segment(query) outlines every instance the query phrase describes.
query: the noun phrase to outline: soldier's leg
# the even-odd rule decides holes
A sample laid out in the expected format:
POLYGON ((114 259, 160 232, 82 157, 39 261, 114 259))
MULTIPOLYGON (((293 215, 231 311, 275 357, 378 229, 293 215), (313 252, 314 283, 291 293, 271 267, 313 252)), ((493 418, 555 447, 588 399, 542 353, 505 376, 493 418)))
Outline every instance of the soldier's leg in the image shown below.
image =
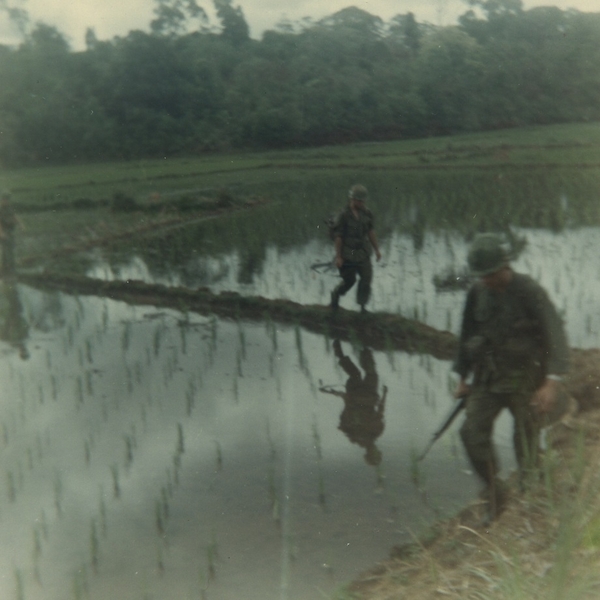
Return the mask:
POLYGON ((468 397, 466 407, 466 417, 460 431, 461 439, 473 469, 488 486, 494 482, 498 469, 498 465, 492 441, 493 427, 496 418, 504 406, 499 397, 484 390, 474 389, 468 397))
POLYGON ((506 485, 497 478, 498 464, 493 445, 492 438, 494 421, 505 405, 504 399, 499 395, 490 393, 483 390, 475 391, 468 396, 466 411, 466 418, 460 431, 461 438, 472 466, 475 471, 484 482, 486 486, 482 494, 482 498, 487 501, 482 523, 488 524, 501 513, 506 503, 506 485))
POLYGON ((511 399, 510 408, 514 421, 513 442, 515 454, 522 482, 530 475, 536 471, 539 465, 539 444, 540 424, 530 405, 531 393, 517 393, 511 399))
POLYGON ((356 366, 351 359, 347 356, 343 356, 339 361, 340 366, 349 377, 351 382, 356 386, 358 384, 362 381, 360 370, 356 366))
POLYGON ((331 294, 331 305, 333 308, 337 308, 340 297, 346 294, 352 287, 356 281, 357 270, 355 265, 351 264, 345 264, 339 269, 339 273, 342 280, 336 287, 331 294))
POLYGON ((370 297, 373 272, 372 265, 370 260, 367 260, 360 263, 358 267, 358 272, 360 279, 357 289, 357 303, 363 308, 365 307, 370 297))

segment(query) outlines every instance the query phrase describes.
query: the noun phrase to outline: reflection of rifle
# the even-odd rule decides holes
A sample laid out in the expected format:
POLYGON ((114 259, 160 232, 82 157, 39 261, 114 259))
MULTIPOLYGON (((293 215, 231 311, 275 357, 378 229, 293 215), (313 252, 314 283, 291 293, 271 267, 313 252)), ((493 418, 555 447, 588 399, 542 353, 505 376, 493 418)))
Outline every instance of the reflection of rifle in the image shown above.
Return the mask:
POLYGON ((450 426, 466 404, 467 395, 466 393, 458 397, 457 401, 442 423, 434 433, 429 443, 418 459, 418 461, 423 460, 434 444, 445 432, 450 426))
POLYGON ((322 385, 318 388, 320 392, 334 395, 342 397, 344 394, 344 392, 334 389, 335 385, 322 385))

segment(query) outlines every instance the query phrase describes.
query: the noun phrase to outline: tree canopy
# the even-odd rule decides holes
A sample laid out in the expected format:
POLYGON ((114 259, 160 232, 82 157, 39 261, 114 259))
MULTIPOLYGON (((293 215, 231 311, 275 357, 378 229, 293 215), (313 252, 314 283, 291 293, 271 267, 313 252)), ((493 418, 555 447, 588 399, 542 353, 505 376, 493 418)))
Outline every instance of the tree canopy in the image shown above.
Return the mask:
MULTIPOLYGON (((17 47, 0 46, 0 162, 13 165, 191 154, 236 148, 278 148, 433 135, 525 125, 600 119, 600 14, 546 7, 524 11, 521 0, 468 0, 469 7, 456 26, 439 27, 417 22, 412 13, 397 15, 388 22, 355 7, 346 8, 322 20, 283 24, 257 40, 251 39, 243 11, 230 0, 214 0, 219 26, 210 26, 205 11, 194 0, 157 0, 149 33, 137 31, 104 42, 90 29, 86 32, 86 51, 73 52, 60 30, 42 23, 31 25, 21 10, 8 14, 19 21, 25 37, 17 47)), ((15 6, 0 0, 0 11, 15 6)))

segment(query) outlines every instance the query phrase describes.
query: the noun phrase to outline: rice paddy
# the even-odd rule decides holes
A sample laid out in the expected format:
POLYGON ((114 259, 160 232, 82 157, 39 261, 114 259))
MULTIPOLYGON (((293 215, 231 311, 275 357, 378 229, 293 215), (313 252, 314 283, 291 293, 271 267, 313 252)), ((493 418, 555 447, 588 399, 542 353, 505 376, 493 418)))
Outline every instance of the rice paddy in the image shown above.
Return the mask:
MULTIPOLYGON (((0 481, 0 533, 10 542, 0 553, 0 597, 10 600, 129 599, 307 600, 326 596, 424 530, 440 516, 453 514, 476 494, 478 484, 465 462, 455 426, 435 445, 424 463, 416 460, 452 401, 450 363, 425 354, 395 351, 391 339, 380 351, 362 347, 355 334, 339 340, 265 317, 261 322, 197 314, 182 305, 179 310, 131 305, 105 298, 47 291, 5 281, 0 283, 0 481)), ((160 284, 325 305, 337 280, 335 271, 310 266, 331 261, 333 251, 323 220, 346 203, 345 190, 358 180, 369 186, 383 258, 376 266, 370 310, 395 313, 457 334, 465 291, 436 289, 436 276, 463 272, 469 240, 477 230, 505 230, 527 241, 514 266, 540 280, 563 314, 571 347, 600 347, 600 295, 597 127, 580 128, 553 128, 437 140, 239 157, 237 161, 184 159, 161 164, 96 165, 84 172, 76 167, 1 175, 29 208, 19 256, 49 254, 35 266, 107 280, 136 280, 160 284), (168 199, 215 191, 224 185, 235 195, 268 199, 258 208, 172 229, 141 232, 150 212, 114 213, 107 204, 53 213, 35 212, 36 202, 114 199, 120 193, 150 207, 154 193, 168 199), (52 258, 49 253, 69 238, 100 239, 107 228, 112 233, 138 227, 136 234, 52 258)), ((513 467, 508 417, 501 420, 496 435, 506 473, 513 467)), ((344 308, 355 309, 353 291, 341 300, 344 308)))

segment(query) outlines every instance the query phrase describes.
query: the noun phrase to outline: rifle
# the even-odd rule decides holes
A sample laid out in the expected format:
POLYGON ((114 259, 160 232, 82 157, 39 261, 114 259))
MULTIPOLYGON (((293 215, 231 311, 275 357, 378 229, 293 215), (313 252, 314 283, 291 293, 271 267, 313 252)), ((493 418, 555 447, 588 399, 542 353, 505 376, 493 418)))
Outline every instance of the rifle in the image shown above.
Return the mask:
POLYGON ((328 271, 336 269, 335 259, 327 262, 318 262, 314 263, 309 267, 313 270, 319 273, 323 273, 328 271))
POLYGON ((468 394, 466 393, 458 397, 457 401, 439 427, 434 433, 429 443, 417 460, 420 461, 424 459, 434 444, 445 432, 450 426, 465 406, 468 394))

